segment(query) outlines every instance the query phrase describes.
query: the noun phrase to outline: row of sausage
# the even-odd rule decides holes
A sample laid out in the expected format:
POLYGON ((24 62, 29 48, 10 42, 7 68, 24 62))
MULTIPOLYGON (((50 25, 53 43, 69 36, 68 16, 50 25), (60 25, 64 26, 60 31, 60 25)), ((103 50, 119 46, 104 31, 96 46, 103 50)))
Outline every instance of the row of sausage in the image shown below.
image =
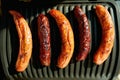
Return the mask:
MULTIPOLYGON (((94 54, 93 61, 95 63, 99 65, 101 64, 107 59, 111 52, 114 44, 114 40, 115 34, 114 25, 111 17, 109 13, 105 7, 99 4, 95 6, 95 11, 100 22, 102 30, 102 37, 101 42, 98 48, 94 54)), ((74 36, 73 31, 71 25, 69 21, 65 16, 64 14, 59 11, 55 9, 51 9, 48 13, 54 18, 58 26, 61 38, 61 49, 60 54, 57 61, 57 66, 60 68, 65 68, 69 63, 73 55, 75 45, 74 44, 74 36)), ((16 63, 16 71, 20 72, 24 71, 27 67, 29 63, 30 57, 31 59, 33 45, 32 40, 32 35, 28 24, 22 15, 18 12, 14 10, 10 10, 9 12, 13 17, 15 23, 19 38, 19 50, 18 57, 16 63)), ((79 6, 75 6, 73 11, 76 19, 77 19, 78 22, 79 34, 78 34, 80 39, 79 42, 79 51, 76 57, 77 62, 78 61, 85 60, 89 52, 90 52, 91 36, 90 28, 88 20, 86 15, 79 6)), ((40 60, 41 64, 45 66, 49 66, 51 62, 51 54, 50 31, 50 27, 48 18, 45 15, 41 14, 38 17, 37 24, 38 22, 38 36, 40 43, 40 60)))

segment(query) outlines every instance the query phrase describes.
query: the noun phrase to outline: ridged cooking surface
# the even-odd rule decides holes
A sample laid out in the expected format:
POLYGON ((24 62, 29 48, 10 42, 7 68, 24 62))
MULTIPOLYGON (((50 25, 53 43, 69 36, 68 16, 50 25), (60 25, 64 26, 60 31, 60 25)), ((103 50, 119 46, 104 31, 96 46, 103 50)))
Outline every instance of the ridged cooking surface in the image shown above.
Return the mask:
POLYGON ((5 23, 6 23, 4 27, 1 31, 0 36, 2 36, 2 40, 1 38, 2 43, 0 43, 1 44, 3 45, 2 49, 2 53, 3 53, 1 57, 4 70, 5 73, 7 77, 12 79, 15 78, 35 78, 54 80, 69 79, 69 80, 76 79, 82 79, 86 80, 88 79, 90 80, 95 79, 96 80, 101 79, 99 80, 105 79, 107 80, 113 77, 113 76, 116 71, 116 66, 118 62, 119 52, 119 43, 118 24, 116 15, 116 11, 115 7, 111 4, 107 3, 100 3, 101 4, 105 6, 107 8, 111 15, 115 25, 115 31, 116 33, 114 45, 111 55, 109 57, 102 65, 98 66, 93 63, 93 55, 98 46, 100 42, 101 37, 101 31, 100 24, 96 16, 95 11, 95 5, 99 3, 84 3, 83 1, 82 4, 80 2, 76 3, 69 2, 71 3, 65 3, 57 4, 57 5, 50 8, 42 8, 22 7, 17 7, 12 9, 19 11, 23 16, 24 16, 28 23, 29 23, 33 38, 33 48, 32 57, 29 64, 27 68, 24 72, 20 73, 17 73, 15 70, 15 64, 17 57, 19 46, 18 42, 19 42, 17 33, 14 22, 13 23, 13 19, 6 11, 6 17, 4 17, 5 23), (48 11, 53 8, 56 9, 60 10, 63 14, 64 13, 69 20, 72 26, 73 32, 74 30, 75 42, 77 42, 77 23, 75 18, 74 17, 73 12, 72 12, 75 5, 76 5, 80 6, 87 16, 89 21, 91 32, 92 43, 91 44, 91 50, 86 60, 85 61, 77 62, 75 60, 75 56, 78 45, 79 44, 75 43, 75 48, 74 55, 69 64, 65 69, 58 69, 56 66, 56 61, 59 54, 60 49, 59 48, 60 42, 59 38, 60 39, 59 31, 56 23, 52 17, 48 14, 48 11), (37 32, 37 16, 41 13, 46 14, 49 19, 50 23, 51 31, 51 41, 52 49, 51 51, 52 55, 51 62, 51 66, 49 67, 43 67, 40 65, 39 54, 39 50, 37 32))

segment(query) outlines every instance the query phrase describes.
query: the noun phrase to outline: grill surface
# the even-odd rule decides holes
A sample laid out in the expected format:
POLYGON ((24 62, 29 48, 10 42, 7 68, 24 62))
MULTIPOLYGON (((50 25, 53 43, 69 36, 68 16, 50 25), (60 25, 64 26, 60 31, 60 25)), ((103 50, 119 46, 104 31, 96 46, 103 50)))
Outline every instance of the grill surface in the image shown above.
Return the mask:
POLYGON ((6 6, 6 10, 2 10, 4 11, 4 16, 3 21, 4 26, 1 27, 0 32, 0 38, 1 36, 0 43, 0 52, 3 69, 5 74, 8 79, 33 79, 37 79, 46 80, 44 79, 51 80, 67 80, 65 79, 73 80, 73 79, 77 80, 81 79, 82 80, 107 80, 111 79, 117 74, 119 66, 118 62, 120 61, 119 42, 119 30, 118 23, 116 6, 112 3, 108 2, 89 2, 71 1, 66 1, 50 7, 37 7, 29 6, 29 7, 23 4, 14 5, 10 7, 6 6), (93 63, 93 55, 98 46, 100 42, 101 37, 101 31, 100 24, 95 13, 94 8, 96 4, 101 4, 105 6, 107 8, 111 15, 114 22, 115 28, 115 35, 116 33, 114 46, 111 54, 109 57, 102 65, 98 66, 93 63), (71 61, 68 66, 64 69, 58 69, 56 66, 56 60, 59 54, 60 48, 60 37, 58 28, 56 23, 52 17, 47 13, 51 8, 57 9, 64 13, 69 20, 72 26, 73 32, 74 30, 75 42, 75 48, 74 55, 71 61), (13 9, 19 11, 24 17, 27 21, 29 23, 33 38, 33 48, 32 57, 30 61, 29 65, 25 71, 21 73, 17 73, 15 70, 15 64, 18 52, 19 44, 18 36, 13 19, 7 11, 11 9, 13 9), (92 41, 91 46, 91 50, 86 60, 85 61, 77 62, 75 60, 75 55, 78 48, 77 41, 77 24, 73 14, 73 9, 75 5, 79 5, 86 14, 88 18, 90 26, 91 32, 92 41), (51 66, 49 67, 43 67, 41 66, 39 60, 39 48, 37 34, 37 15, 41 13, 46 14, 49 19, 50 23, 51 31, 51 37, 52 51, 51 66))

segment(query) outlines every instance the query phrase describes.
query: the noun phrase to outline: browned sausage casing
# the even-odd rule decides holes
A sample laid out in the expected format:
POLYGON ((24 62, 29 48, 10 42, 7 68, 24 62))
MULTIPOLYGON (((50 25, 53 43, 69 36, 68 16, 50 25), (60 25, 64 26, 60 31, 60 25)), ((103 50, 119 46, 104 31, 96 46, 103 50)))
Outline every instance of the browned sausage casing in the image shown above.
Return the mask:
POLYGON ((16 28, 18 33, 19 39, 19 45, 20 43, 18 57, 16 63, 16 71, 21 72, 22 72, 27 68, 29 61, 31 57, 32 51, 32 35, 29 27, 28 24, 20 13, 13 10, 11 10, 9 11, 12 16, 13 16, 15 24, 16 24, 16 28))
POLYGON ((41 64, 45 66, 49 66, 50 64, 51 53, 50 40, 50 27, 48 19, 45 15, 41 14, 38 16, 38 35, 40 43, 40 60, 41 64))
POLYGON ((101 5, 96 5, 96 13, 101 25, 102 29, 102 37, 101 42, 99 46, 99 47, 94 55, 94 63, 98 64, 99 66, 101 64, 107 59, 111 52, 113 47, 115 35, 114 24, 111 17, 109 13, 105 7, 101 5))
POLYGON ((60 42, 62 42, 60 55, 59 55, 57 63, 57 66, 60 68, 65 68, 69 63, 72 57, 74 49, 74 37, 72 29, 70 24, 68 20, 64 15, 64 13, 63 15, 60 11, 53 9, 49 11, 50 15, 56 20, 60 33, 62 41, 60 42))
POLYGON ((90 51, 91 35, 90 37, 90 28, 87 17, 80 7, 79 6, 75 6, 74 10, 74 14, 78 22, 79 34, 80 41, 78 42, 80 42, 79 47, 79 49, 78 54, 76 58, 78 61, 85 60, 87 56, 90 51))

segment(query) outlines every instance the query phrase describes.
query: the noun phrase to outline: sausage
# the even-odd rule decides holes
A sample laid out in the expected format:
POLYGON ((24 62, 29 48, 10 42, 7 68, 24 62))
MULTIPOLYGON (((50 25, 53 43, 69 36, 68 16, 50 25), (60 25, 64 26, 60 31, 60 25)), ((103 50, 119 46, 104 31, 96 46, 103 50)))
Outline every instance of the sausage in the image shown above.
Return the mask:
POLYGON ((61 40, 61 51, 59 57, 58 55, 57 66, 60 68, 65 68, 69 63, 72 57, 74 49, 74 37, 70 22, 68 20, 64 15, 64 14, 57 10, 53 9, 49 11, 49 13, 55 20, 58 26, 60 32, 61 40))
POLYGON ((80 7, 79 6, 75 6, 74 11, 74 15, 77 20, 78 24, 79 34, 80 41, 79 39, 79 48, 78 53, 76 59, 76 60, 81 61, 81 60, 85 60, 87 56, 90 51, 90 50, 91 39, 90 28, 87 17, 80 7))
POLYGON ((96 10, 95 8, 96 13, 101 25, 102 31, 102 37, 99 47, 96 51, 93 58, 93 62, 98 65, 102 64, 108 57, 110 54, 112 50, 114 44, 115 32, 114 28, 114 24, 111 17, 109 13, 105 7, 101 5, 96 5, 96 10))
POLYGON ((50 64, 51 53, 50 40, 50 27, 48 19, 45 15, 41 14, 38 16, 38 22, 37 20, 38 26, 38 36, 40 43, 40 60, 41 64, 45 66, 49 66, 50 64))
POLYGON ((27 67, 29 63, 32 53, 32 35, 28 24, 21 14, 19 12, 12 10, 9 11, 9 12, 13 17, 15 23, 19 38, 19 51, 16 63, 16 67, 15 65, 16 69, 16 71, 21 72, 23 72, 27 67))

